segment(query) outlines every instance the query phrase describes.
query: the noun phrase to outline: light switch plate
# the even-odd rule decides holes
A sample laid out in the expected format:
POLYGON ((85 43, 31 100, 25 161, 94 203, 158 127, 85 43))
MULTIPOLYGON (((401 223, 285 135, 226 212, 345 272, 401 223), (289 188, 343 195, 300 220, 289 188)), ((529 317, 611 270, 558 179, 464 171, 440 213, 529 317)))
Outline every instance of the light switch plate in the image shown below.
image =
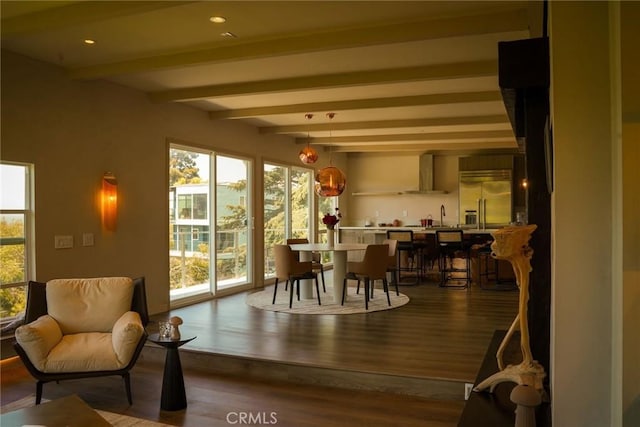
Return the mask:
POLYGON ((92 233, 83 233, 82 238, 83 236, 83 246, 93 246, 94 244, 94 234, 92 233))
POLYGON ((73 248, 73 236, 71 235, 57 235, 55 236, 54 245, 55 249, 60 249, 73 248))

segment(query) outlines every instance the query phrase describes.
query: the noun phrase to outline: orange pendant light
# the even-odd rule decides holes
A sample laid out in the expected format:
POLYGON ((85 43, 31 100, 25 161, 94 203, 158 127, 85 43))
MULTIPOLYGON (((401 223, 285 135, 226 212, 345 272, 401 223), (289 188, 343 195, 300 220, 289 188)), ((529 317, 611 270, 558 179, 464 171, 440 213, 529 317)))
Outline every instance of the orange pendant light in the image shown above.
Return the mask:
MULTIPOLYGON (((329 197, 340 196, 346 187, 346 177, 341 170, 331 164, 331 157, 330 160, 330 166, 321 169, 316 173, 315 180, 315 191, 318 196, 323 197, 329 197)), ((331 120, 335 115, 335 113, 327 113, 327 117, 331 120)))
POLYGON ((321 197, 328 197, 339 196, 344 190, 346 186, 346 177, 337 167, 329 166, 319 170, 315 177, 315 190, 317 195, 321 197))
MULTIPOLYGON (((315 149, 310 146, 310 137, 308 131, 307 140, 307 146, 300 151, 299 156, 301 162, 307 164, 311 164, 315 163, 318 159, 318 154, 315 149)), ((314 114, 308 113, 304 116, 308 120, 312 119, 314 114)))

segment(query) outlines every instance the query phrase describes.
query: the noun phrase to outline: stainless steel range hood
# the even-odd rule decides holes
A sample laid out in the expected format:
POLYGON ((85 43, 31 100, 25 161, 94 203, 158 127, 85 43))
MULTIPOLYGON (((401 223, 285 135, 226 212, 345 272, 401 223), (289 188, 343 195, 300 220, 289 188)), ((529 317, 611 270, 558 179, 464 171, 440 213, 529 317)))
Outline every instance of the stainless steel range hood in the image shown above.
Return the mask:
POLYGON ((432 154, 423 154, 419 156, 418 169, 415 174, 416 178, 416 183, 415 187, 407 188, 401 188, 377 191, 365 191, 352 193, 353 196, 376 196, 391 195, 414 194, 446 194, 447 192, 443 190, 434 189, 433 183, 434 181, 434 163, 432 154))
POLYGON ((433 155, 429 154, 421 154, 419 161, 419 175, 418 190, 406 190, 402 193, 409 194, 446 194, 446 191, 434 189, 433 178, 434 174, 433 159, 433 155))

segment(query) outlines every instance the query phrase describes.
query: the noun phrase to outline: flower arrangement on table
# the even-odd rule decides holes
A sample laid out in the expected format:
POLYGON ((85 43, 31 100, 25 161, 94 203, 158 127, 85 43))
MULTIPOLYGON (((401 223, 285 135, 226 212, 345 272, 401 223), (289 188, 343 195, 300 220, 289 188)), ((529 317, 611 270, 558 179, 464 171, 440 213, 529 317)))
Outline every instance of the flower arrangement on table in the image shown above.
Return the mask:
POLYGON ((335 214, 333 215, 326 213, 322 219, 323 224, 325 224, 328 230, 333 230, 339 221, 340 221, 341 215, 339 208, 335 208, 335 214))

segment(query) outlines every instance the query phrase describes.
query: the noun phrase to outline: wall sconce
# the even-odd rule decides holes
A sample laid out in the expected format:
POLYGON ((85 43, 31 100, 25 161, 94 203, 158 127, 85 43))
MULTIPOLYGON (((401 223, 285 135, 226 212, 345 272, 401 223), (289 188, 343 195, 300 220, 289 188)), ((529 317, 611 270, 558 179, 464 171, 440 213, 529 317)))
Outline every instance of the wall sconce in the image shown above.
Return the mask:
POLYGON ((117 224, 117 178, 110 172, 106 172, 103 177, 102 182, 101 200, 102 216, 102 224, 105 229, 111 231, 115 231, 117 224))

